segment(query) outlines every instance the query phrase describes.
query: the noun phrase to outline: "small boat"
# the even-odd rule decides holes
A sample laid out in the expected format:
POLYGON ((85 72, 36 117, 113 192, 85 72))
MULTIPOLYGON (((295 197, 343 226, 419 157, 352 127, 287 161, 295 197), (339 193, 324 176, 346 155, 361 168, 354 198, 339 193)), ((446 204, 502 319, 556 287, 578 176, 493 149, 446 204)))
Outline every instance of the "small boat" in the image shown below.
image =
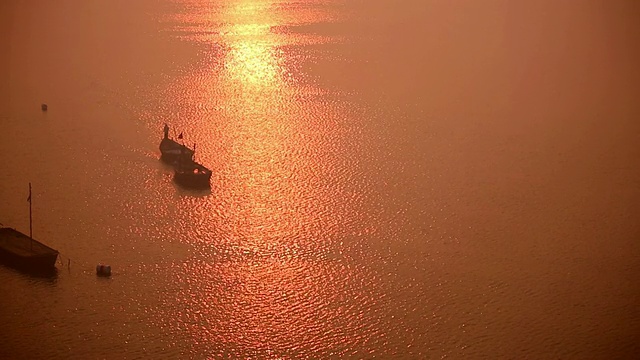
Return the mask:
POLYGON ((201 164, 200 164, 193 161, 189 163, 183 163, 177 166, 174 170, 174 181, 185 188, 200 189, 205 189, 210 188, 210 182, 212 171, 201 164))
MULTIPOLYGON (((160 144, 159 148, 161 152, 161 160, 169 164, 173 164, 182 161, 192 161, 196 149, 191 149, 185 145, 179 143, 173 139, 169 138, 169 128, 166 123, 164 126, 164 136, 160 144)), ((182 132, 178 137, 178 139, 182 139, 182 132)))
POLYGON ((8 227, 4 227, 0 228, 0 259, 8 265, 30 271, 53 269, 59 253, 58 251, 32 238, 31 194, 31 184, 29 184, 29 195, 28 200, 30 204, 29 208, 30 212, 30 232, 28 236, 18 230, 8 227))

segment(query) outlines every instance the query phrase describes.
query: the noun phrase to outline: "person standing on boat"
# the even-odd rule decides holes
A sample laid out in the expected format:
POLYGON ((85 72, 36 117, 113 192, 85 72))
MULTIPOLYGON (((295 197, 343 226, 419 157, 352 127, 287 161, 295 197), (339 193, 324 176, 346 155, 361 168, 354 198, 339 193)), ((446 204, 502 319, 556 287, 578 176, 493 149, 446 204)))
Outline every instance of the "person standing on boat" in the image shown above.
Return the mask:
POLYGON ((167 139, 168 138, 169 128, 167 124, 165 122, 164 127, 164 139, 167 139))

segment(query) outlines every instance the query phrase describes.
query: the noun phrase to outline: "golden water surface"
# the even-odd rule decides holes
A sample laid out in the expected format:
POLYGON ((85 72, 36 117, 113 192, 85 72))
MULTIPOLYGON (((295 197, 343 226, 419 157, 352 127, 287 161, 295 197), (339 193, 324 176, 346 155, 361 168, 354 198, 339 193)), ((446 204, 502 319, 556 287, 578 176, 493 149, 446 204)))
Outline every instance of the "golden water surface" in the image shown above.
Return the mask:
POLYGON ((640 270, 640 203, 638 74, 640 31, 635 23, 640 10, 634 2, 472 1, 220 0, 99 0, 7 1, 0 3, 0 223, 28 231, 27 183, 33 183, 33 236, 62 252, 55 276, 40 278, 0 266, 0 358, 155 358, 625 358, 637 352, 640 329, 639 293, 635 278, 640 270), (172 170, 158 160, 163 123, 197 150, 195 158, 213 171, 210 191, 189 191, 172 183, 172 170), (96 278, 94 268, 100 262, 113 266, 112 278, 96 278))

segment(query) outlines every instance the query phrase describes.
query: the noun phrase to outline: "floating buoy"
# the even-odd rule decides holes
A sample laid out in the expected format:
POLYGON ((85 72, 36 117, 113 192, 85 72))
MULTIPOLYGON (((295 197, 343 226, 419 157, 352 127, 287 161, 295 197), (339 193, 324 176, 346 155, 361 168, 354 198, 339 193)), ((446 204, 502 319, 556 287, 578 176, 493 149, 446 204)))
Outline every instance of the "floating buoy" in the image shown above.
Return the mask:
POLYGON ((42 111, 47 111, 48 109, 48 108, 47 104, 42 104, 41 107, 42 111))
POLYGON ((111 267, 108 265, 98 264, 96 267, 96 274, 99 276, 110 276, 111 274, 111 267))

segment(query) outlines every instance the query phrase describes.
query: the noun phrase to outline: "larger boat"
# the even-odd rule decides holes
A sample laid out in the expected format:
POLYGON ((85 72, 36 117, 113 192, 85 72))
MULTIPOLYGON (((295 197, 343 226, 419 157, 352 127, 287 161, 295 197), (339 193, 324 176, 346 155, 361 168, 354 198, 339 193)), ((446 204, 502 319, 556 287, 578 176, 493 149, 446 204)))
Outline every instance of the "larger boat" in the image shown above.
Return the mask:
POLYGON ((30 270, 37 270, 53 268, 57 259, 58 251, 15 229, 3 226, 0 230, 0 259, 9 265, 30 270))
MULTIPOLYGON (((172 164, 183 161, 192 161, 196 149, 191 149, 185 145, 179 143, 173 139, 169 137, 169 128, 166 123, 164 126, 164 136, 160 144, 159 148, 161 152, 161 160, 167 163, 172 164)), ((176 138, 182 139, 182 133, 176 138)))
POLYGON ((0 228, 0 259, 8 265, 31 271, 53 269, 59 253, 58 251, 40 242, 32 237, 31 195, 31 184, 29 184, 29 190, 30 230, 29 236, 13 228, 7 227, 0 228))

